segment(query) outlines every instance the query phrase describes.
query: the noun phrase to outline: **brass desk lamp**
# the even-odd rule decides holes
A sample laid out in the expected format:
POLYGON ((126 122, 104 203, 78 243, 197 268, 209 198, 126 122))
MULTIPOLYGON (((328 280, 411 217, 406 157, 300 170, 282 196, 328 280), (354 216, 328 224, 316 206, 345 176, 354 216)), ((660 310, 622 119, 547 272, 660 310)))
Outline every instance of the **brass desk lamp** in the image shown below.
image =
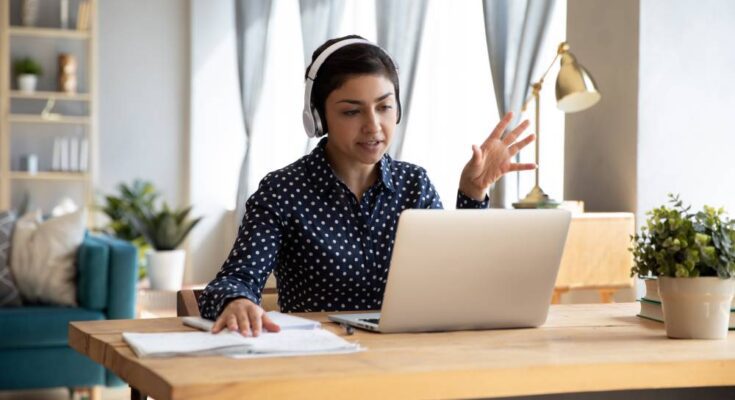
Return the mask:
POLYGON ((532 93, 523 106, 523 112, 531 100, 535 100, 535 125, 536 129, 535 152, 535 162, 538 167, 535 172, 535 185, 525 198, 513 204, 513 208, 555 208, 560 204, 548 197, 539 186, 540 114, 540 92, 545 78, 557 59, 561 57, 560 69, 556 81, 556 95, 557 107, 561 110, 568 113, 584 110, 596 104, 602 96, 597 90, 595 82, 584 67, 577 62, 573 54, 569 52, 569 45, 563 41, 559 46, 556 56, 539 81, 532 84, 532 93))

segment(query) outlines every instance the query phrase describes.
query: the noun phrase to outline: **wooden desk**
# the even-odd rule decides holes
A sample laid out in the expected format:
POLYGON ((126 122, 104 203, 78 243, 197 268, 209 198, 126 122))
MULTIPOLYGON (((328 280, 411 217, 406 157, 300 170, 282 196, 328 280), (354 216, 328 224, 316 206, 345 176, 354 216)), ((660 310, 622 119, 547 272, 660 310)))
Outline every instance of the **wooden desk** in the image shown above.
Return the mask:
POLYGON ((631 244, 630 238, 635 232, 635 223, 634 214, 619 212, 617 213, 589 213, 573 214, 558 274, 552 303, 558 304, 562 294, 575 289, 598 289, 602 303, 612 302, 614 293, 619 289, 633 286, 633 280, 630 275, 630 270, 633 264, 633 256, 628 250, 631 244))
MULTIPOLYGON (((735 386, 735 332, 730 332, 728 340, 718 341, 682 340, 666 339, 662 324, 639 319, 633 315, 640 309, 637 303, 569 305, 552 306, 547 324, 538 329, 530 329, 411 334, 379 334, 360 331, 347 339, 358 341, 369 350, 358 354, 240 360, 222 357, 151 359, 139 359, 122 340, 121 331, 154 332, 187 331, 178 318, 71 322, 69 337, 71 347, 112 370, 135 388, 158 399, 323 398, 470 398, 634 389, 722 386, 735 386)), ((324 323, 325 328, 342 334, 341 329, 332 323, 324 323)), ((325 322, 325 314, 301 314, 325 322)))

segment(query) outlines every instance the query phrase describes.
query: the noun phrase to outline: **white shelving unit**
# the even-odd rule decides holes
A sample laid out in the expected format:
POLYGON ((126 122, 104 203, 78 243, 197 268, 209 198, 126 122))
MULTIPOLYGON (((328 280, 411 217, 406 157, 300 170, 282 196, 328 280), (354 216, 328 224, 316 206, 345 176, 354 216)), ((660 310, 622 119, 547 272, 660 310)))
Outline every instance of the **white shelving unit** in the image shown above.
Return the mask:
MULTIPOLYGON (((70 29, 61 29, 46 20, 43 26, 33 27, 19 26, 18 16, 21 2, 16 0, 0 0, 0 210, 18 207, 14 202, 19 190, 28 191, 44 189, 44 185, 57 185, 56 193, 79 191, 83 193, 82 205, 89 206, 94 203, 94 185, 96 174, 98 140, 97 125, 97 0, 70 0, 70 29), (53 140, 54 135, 62 135, 65 129, 78 129, 88 141, 89 149, 86 172, 68 172, 54 171, 41 167, 37 173, 32 174, 15 167, 21 154, 14 154, 13 141, 23 137, 34 136, 38 141, 53 140), (84 76, 77 75, 81 93, 67 93, 58 91, 48 83, 37 92, 27 93, 15 90, 15 78, 12 71, 13 51, 20 52, 37 59, 49 60, 49 56, 54 58, 58 55, 48 53, 69 41, 74 42, 70 47, 84 49, 78 53, 72 51, 84 76), (43 105, 49 100, 53 100, 58 104, 66 102, 79 102, 86 111, 83 116, 62 114, 56 118, 43 118, 40 113, 35 114, 13 111, 18 103, 43 105), (89 24, 90 28, 86 30, 76 30, 77 9, 81 1, 86 1, 90 7, 89 24)), ((48 6, 58 11, 61 0, 41 0, 38 5, 42 10, 48 6)), ((44 65, 45 74, 56 74, 57 66, 44 65)), ((47 204, 61 199, 43 199, 47 204)), ((38 145, 39 154, 44 150, 38 145)))

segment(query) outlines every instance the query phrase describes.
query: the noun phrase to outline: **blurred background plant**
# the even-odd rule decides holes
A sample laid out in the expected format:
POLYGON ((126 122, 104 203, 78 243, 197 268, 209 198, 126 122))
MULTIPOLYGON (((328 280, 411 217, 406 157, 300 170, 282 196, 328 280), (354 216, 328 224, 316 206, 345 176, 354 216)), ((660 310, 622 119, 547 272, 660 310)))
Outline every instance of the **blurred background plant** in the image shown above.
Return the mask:
POLYGON ((104 196, 104 203, 96 207, 110 219, 105 226, 98 228, 98 230, 134 244, 138 250, 139 274, 139 279, 145 278, 147 274, 147 264, 145 253, 152 248, 144 237, 134 226, 133 217, 147 215, 153 212, 159 194, 151 182, 137 179, 131 184, 121 183, 117 186, 118 194, 104 196))
POLYGON ((176 250, 183 242, 192 229, 200 222, 202 218, 189 219, 188 216, 191 210, 191 206, 180 209, 172 209, 164 202, 161 210, 150 209, 144 210, 140 213, 132 213, 130 217, 134 227, 147 241, 156 251, 165 251, 176 250))

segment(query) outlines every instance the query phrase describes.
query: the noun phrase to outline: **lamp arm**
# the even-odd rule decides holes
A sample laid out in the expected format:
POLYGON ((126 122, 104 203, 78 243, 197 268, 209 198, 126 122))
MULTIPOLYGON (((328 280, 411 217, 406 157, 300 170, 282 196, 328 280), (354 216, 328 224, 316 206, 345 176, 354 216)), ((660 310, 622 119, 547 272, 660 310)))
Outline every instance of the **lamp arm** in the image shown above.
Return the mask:
MULTIPOLYGON (((559 46, 556 55, 545 71, 537 82, 533 84, 534 90, 538 90, 540 92, 542 86, 545 78, 548 74, 553 66, 560 56, 568 51, 569 46, 566 42, 562 42, 559 46)), ((525 111, 528 104, 535 98, 533 93, 523 102, 522 110, 525 111)))

